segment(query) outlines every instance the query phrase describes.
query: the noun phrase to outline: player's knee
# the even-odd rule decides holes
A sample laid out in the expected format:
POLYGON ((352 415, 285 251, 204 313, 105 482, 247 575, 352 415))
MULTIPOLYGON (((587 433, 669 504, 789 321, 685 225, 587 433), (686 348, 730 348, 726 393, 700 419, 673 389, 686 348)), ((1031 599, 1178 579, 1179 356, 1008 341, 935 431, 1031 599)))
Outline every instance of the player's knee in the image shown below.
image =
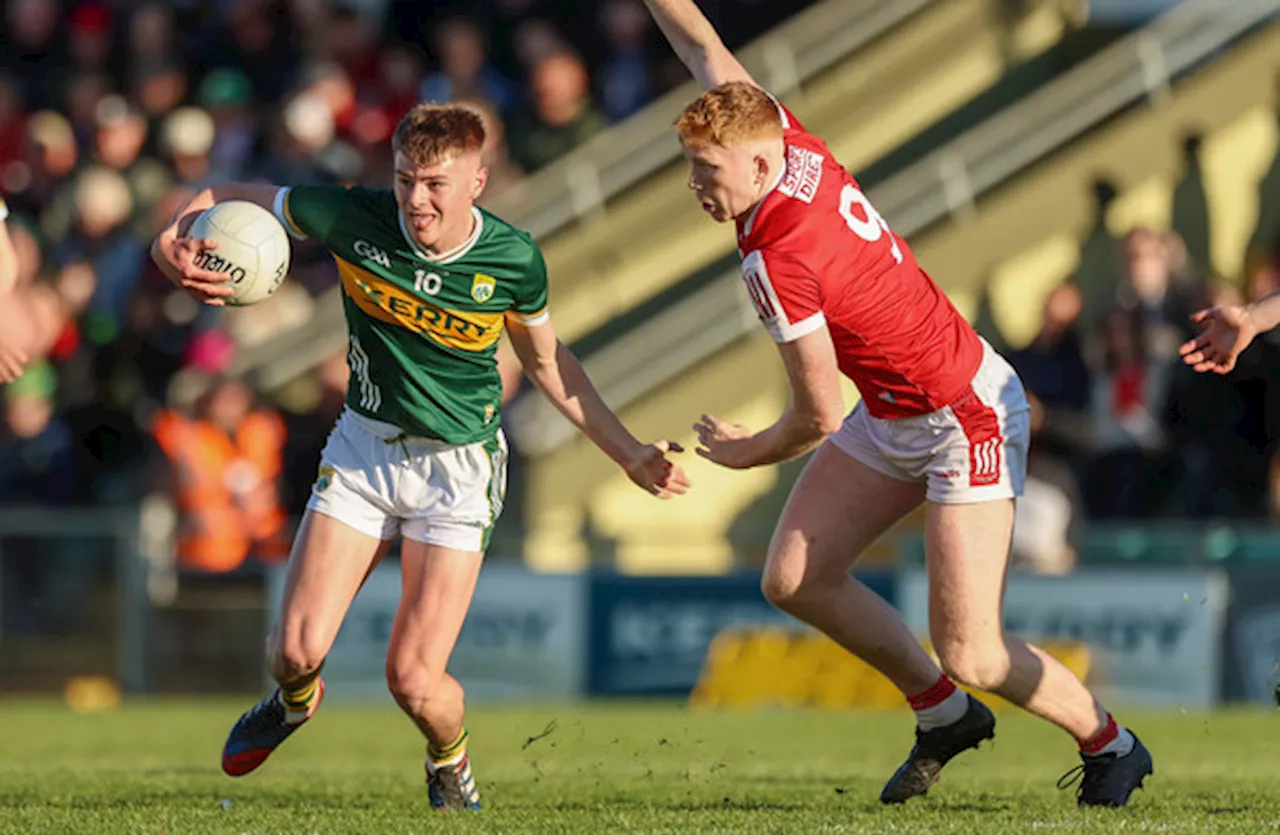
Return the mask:
POLYGON ((942 669, 952 680, 969 687, 985 691, 994 691, 999 689, 1007 679, 1010 665, 1007 650, 1002 644, 954 643, 937 647, 937 652, 942 669))
POLYGON ((278 680, 287 681, 310 675, 319 670, 323 663, 329 646, 304 629, 280 635, 269 652, 269 662, 278 680))
POLYGON ((394 699, 403 706, 422 705, 432 700, 439 688, 439 676, 433 676, 430 672, 428 666, 415 657, 402 656, 388 660, 386 671, 387 684, 394 699))
POLYGON ((801 605, 811 595, 818 583, 816 578, 807 576, 801 571, 792 572, 784 570, 780 567, 776 570, 767 570, 762 577, 761 590, 765 598, 774 606, 784 611, 789 611, 801 605))

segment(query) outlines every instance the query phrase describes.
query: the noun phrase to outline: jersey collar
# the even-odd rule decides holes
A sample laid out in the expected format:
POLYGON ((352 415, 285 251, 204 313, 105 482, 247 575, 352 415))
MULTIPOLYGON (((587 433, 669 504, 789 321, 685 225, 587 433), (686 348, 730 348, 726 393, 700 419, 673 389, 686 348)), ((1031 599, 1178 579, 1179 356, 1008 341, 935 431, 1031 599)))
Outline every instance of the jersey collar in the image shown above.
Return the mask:
POLYGON ((477 208, 473 206, 472 213, 475 223, 472 233, 462 244, 447 252, 433 256, 415 242, 404 222, 403 214, 397 210, 398 224, 403 237, 410 247, 414 254, 423 260, 435 264, 449 264, 462 258, 471 250, 479 239, 484 225, 484 217, 482 212, 477 208))

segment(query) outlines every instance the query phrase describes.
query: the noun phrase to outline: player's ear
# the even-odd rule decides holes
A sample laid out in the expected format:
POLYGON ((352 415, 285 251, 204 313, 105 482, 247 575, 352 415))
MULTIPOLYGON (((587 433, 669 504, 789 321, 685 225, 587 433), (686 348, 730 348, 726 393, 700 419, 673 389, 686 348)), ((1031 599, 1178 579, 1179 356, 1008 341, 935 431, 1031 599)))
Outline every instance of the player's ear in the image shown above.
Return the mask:
POLYGON ((764 186, 767 181, 769 174, 769 165, 768 160, 764 154, 756 154, 753 158, 753 177, 754 183, 758 186, 764 186))
POLYGON ((487 168, 482 165, 477 169, 470 196, 471 201, 477 200, 482 193, 487 183, 489 172, 487 168))

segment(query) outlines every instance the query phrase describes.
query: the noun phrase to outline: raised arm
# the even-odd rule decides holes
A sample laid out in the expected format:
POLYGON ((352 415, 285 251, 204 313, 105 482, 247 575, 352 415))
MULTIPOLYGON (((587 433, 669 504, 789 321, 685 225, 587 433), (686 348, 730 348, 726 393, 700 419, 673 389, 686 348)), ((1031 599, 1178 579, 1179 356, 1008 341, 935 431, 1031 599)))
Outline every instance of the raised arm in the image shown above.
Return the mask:
POLYGON ((553 326, 549 320, 537 325, 526 325, 516 316, 509 315, 507 322, 512 345, 523 366, 526 375, 566 418, 591 439, 594 444, 623 468, 634 483, 652 494, 664 499, 686 492, 689 482, 682 469, 666 459, 666 452, 682 451, 677 444, 662 440, 647 445, 637 440, 603 401, 573 353, 558 340, 553 326))
POLYGON ((676 54, 689 70, 702 88, 706 90, 725 83, 738 81, 756 84, 750 75, 723 43, 717 32, 692 0, 645 0, 646 5, 676 54))
POLYGON ((226 276, 196 267, 193 261, 200 250, 216 248, 216 242, 207 240, 199 241, 186 237, 187 231, 199 214, 218 203, 233 200, 249 201, 272 212, 279 187, 272 185, 228 183, 211 186, 200 191, 179 209, 170 225, 160 232, 151 246, 151 258, 168 278, 200 300, 215 306, 224 304, 223 298, 232 294, 232 289, 226 286, 226 276))

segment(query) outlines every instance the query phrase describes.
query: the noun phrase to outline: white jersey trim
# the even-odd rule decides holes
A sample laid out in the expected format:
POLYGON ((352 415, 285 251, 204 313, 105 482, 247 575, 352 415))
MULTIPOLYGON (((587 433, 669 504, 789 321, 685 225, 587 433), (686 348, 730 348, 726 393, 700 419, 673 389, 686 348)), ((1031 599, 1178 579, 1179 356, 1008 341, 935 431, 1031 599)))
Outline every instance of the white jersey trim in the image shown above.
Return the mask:
POLYGON ((774 288, 762 252, 757 250, 748 254, 742 263, 742 272, 748 294, 763 324, 776 343, 785 343, 794 341, 825 326, 826 322, 824 313, 820 310, 798 322, 791 322, 774 288))
POLYGON ((308 240, 308 236, 293 222, 289 216, 286 206, 287 195, 291 192, 291 187, 282 187, 277 190, 273 203, 273 213, 277 219, 284 227, 291 237, 300 241, 308 240))
POLYGON ((455 262, 463 257, 472 249, 479 239, 484 227, 484 215, 478 208, 473 207, 472 212, 474 223, 473 229, 467 240, 452 250, 434 256, 416 243, 409 231, 405 222, 403 214, 398 210, 397 215, 399 227, 403 237, 415 254, 421 259, 427 262, 438 265, 445 265, 455 262))
POLYGON ((527 327, 534 327, 544 325, 550 321, 549 309, 545 307, 541 310, 531 314, 523 314, 517 313, 520 322, 527 327))

